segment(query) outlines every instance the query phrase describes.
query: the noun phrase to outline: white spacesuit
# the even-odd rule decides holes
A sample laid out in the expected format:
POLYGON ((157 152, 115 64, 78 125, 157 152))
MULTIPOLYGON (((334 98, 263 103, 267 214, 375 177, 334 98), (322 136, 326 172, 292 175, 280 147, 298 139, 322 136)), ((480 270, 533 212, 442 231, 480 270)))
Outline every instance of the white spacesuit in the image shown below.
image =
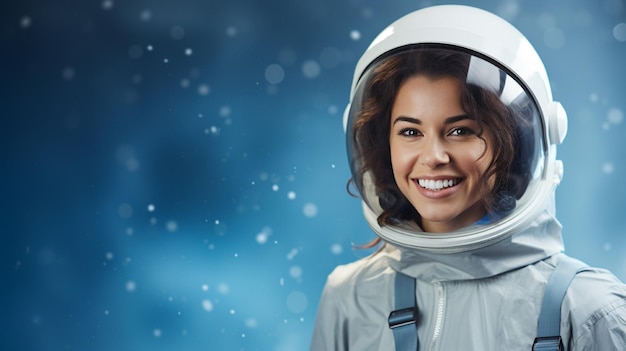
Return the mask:
MULTIPOLYGON (((549 81, 541 59, 526 38, 510 24, 489 12, 467 6, 447 5, 426 8, 404 16, 382 31, 359 60, 354 75, 350 103, 343 114, 352 179, 362 198, 365 219, 384 244, 379 252, 350 264, 337 267, 328 278, 319 307, 311 350, 403 350, 393 329, 391 317, 398 307, 398 276, 409 276, 415 305, 410 319, 419 350, 531 350, 536 338, 545 289, 558 263, 568 259, 563 252, 561 226, 555 217, 554 194, 563 174, 562 163, 556 159, 556 146, 563 142, 567 129, 567 116, 561 104, 553 100, 549 81), (449 115, 439 127, 421 117, 438 109, 422 109, 438 98, 419 99, 409 90, 407 107, 397 105, 409 82, 418 88, 445 81, 445 77, 454 77, 452 85, 459 88, 461 114, 449 115), (464 156, 471 136, 473 145, 481 145, 483 153, 468 167, 485 161, 485 170, 478 178, 463 174, 459 159, 464 156), (467 188, 482 198, 445 217, 456 205, 449 199, 467 188), (425 152, 411 157, 403 155, 429 140, 433 143, 425 148, 439 159, 427 165, 425 152), (406 176, 397 174, 403 168, 397 164, 413 157, 406 176), (489 195, 474 189, 489 189, 489 195)), ((558 329, 564 350, 626 350, 626 286, 608 271, 586 267, 574 277, 561 303, 558 329)))

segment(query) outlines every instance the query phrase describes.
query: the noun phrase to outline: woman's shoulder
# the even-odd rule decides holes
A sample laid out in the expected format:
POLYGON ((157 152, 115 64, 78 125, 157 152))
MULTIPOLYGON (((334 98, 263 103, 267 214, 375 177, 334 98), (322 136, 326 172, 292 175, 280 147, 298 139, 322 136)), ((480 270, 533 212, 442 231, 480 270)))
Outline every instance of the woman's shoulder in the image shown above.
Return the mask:
POLYGON ((326 284, 327 288, 332 288, 341 290, 350 289, 355 289, 359 287, 363 287, 373 283, 378 284, 382 281, 374 278, 378 278, 388 277, 394 275, 393 270, 389 264, 390 256, 394 254, 393 250, 384 249, 375 253, 352 262, 335 267, 328 277, 326 284))
POLYGON ((562 308, 572 326, 572 341, 575 350, 585 345, 597 346, 603 343, 610 343, 599 349, 614 349, 613 346, 618 345, 626 347, 626 285, 622 282, 611 272, 603 268, 588 267, 576 275, 571 284, 564 299, 562 308))
POLYGON ((610 271, 602 268, 592 267, 588 267, 580 271, 573 280, 567 292, 565 303, 571 304, 573 308, 594 310, 602 306, 616 302, 626 305, 626 285, 610 271))
MULTIPOLYGON (((617 304, 626 306, 626 285, 609 270, 592 266, 585 263, 579 262, 583 266, 575 276, 571 282, 563 301, 563 307, 581 317, 586 318, 593 314, 610 306, 617 304)), ((551 258, 553 264, 567 258, 564 254, 551 258)))

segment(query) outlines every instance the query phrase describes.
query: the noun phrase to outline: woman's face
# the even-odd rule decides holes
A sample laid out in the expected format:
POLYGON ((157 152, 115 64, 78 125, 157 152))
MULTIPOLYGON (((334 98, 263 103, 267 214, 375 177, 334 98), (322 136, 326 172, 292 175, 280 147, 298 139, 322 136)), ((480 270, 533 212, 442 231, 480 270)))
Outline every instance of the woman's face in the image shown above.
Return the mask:
POLYGON ((481 218, 486 212, 480 201, 481 191, 480 180, 492 159, 492 153, 489 147, 492 143, 491 133, 485 129, 479 138, 480 125, 471 117, 467 115, 461 106, 461 83, 451 77, 445 77, 434 80, 421 76, 414 76, 401 85, 392 107, 391 116, 390 142, 391 160, 395 180, 400 190, 421 216, 423 230, 430 232, 450 232, 472 224, 481 218))

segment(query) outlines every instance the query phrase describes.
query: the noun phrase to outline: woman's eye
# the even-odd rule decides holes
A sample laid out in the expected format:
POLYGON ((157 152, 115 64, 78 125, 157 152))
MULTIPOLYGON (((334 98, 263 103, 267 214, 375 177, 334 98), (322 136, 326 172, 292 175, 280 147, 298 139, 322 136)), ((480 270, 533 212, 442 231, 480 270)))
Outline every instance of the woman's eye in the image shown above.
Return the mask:
POLYGON ((469 128, 465 127, 457 127, 459 128, 454 128, 450 133, 451 136, 466 136, 475 134, 473 130, 469 128))
POLYGON ((417 136, 419 133, 416 129, 412 128, 404 128, 400 130, 398 134, 402 136, 417 136))

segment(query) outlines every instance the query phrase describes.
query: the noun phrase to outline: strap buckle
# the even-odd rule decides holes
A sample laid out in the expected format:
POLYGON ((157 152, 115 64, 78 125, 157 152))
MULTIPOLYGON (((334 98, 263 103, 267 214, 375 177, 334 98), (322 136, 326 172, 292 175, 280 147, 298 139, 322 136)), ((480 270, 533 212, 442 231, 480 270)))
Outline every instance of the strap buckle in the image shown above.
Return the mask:
POLYGON ((392 311, 388 318, 389 327, 392 329, 412 324, 416 323, 416 307, 411 307, 392 311))
POLYGON ((553 336, 551 337, 539 337, 535 338, 532 349, 534 351, 562 351, 564 350, 561 336, 553 336))

